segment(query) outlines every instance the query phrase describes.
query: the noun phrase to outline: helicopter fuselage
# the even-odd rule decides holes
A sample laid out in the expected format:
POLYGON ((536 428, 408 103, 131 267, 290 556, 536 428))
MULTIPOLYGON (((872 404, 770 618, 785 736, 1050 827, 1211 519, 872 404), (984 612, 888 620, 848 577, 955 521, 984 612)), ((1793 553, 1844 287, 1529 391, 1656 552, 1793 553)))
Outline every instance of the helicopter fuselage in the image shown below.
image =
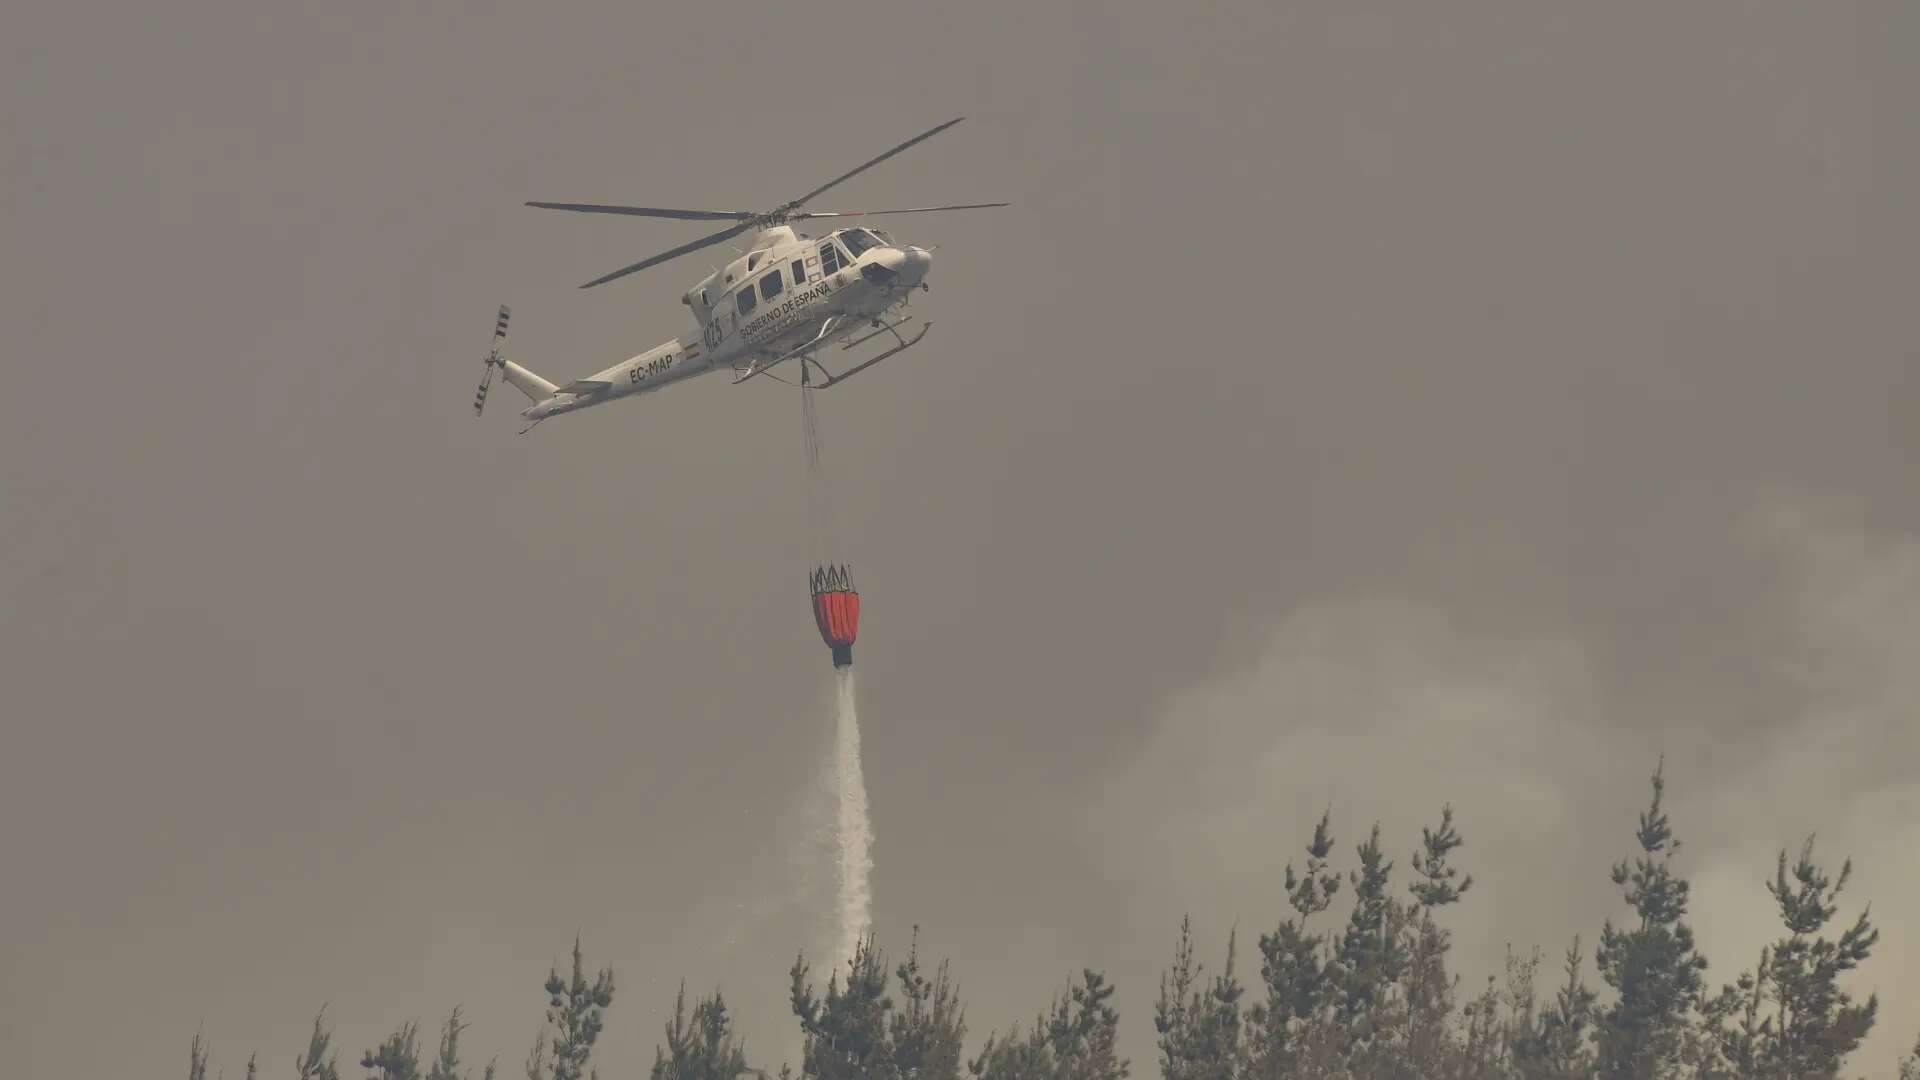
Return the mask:
POLYGON ((786 355, 809 343, 818 348, 843 340, 905 302, 915 288, 923 288, 932 258, 928 249, 898 245, 876 229, 852 228, 809 238, 782 224, 759 232, 748 252, 688 290, 682 299, 694 312, 699 328, 557 390, 520 413, 534 421, 662 388, 714 370, 736 370, 786 355))

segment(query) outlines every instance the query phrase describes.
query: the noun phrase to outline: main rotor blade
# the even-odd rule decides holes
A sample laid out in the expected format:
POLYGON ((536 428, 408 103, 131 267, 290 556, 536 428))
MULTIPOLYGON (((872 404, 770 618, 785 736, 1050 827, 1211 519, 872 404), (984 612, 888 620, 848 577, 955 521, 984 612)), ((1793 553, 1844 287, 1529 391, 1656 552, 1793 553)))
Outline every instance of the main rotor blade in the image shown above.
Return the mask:
POLYGON ((858 211, 811 211, 797 213, 791 216, 796 220, 804 219, 866 216, 1000 207, 1012 205, 1009 203, 997 202, 984 204, 963 204, 910 208, 858 211))
POLYGON ((756 216, 751 212, 690 210, 612 205, 530 201, 525 204, 530 207, 589 213, 613 214, 686 220, 745 220, 756 216))
POLYGON ((741 223, 641 261, 622 268, 580 286, 582 289, 594 287, 699 249, 719 243, 749 229, 748 223, 741 223))
POLYGON ((790 205, 797 206, 864 171, 933 136, 961 122, 965 116, 948 121, 896 146, 882 154, 796 199, 790 205))

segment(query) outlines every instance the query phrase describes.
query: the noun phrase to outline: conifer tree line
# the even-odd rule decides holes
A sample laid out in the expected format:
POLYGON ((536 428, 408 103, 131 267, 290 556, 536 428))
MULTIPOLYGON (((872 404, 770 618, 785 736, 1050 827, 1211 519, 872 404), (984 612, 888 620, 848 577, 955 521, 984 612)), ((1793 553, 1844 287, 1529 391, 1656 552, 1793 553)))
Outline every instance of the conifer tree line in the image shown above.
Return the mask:
MULTIPOLYGON (((1422 833, 1401 889, 1377 824, 1342 866, 1330 812, 1316 823, 1299 864, 1283 866, 1289 909, 1243 961, 1238 934, 1230 934, 1219 969, 1209 972, 1188 920, 1182 920, 1153 1005, 1158 1057, 1148 1068, 1119 1056, 1114 988, 1100 970, 1085 969, 1026 1024, 986 1034, 970 1054, 960 990, 945 960, 928 971, 920 959, 917 931, 904 959, 891 967, 871 936, 820 986, 803 954, 790 967, 790 1004, 803 1036, 801 1061, 772 1071, 749 1061, 724 998, 718 991, 688 1004, 683 983, 660 1037, 649 1080, 964 1080, 1119 1080, 1157 1070, 1162 1080, 1576 1080, 1798 1080, 1859 1075, 1849 1060, 1879 1019, 1876 996, 1860 1001, 1843 983, 1870 955, 1879 938, 1866 910, 1837 922, 1852 862, 1833 873, 1817 861, 1812 837, 1792 857, 1783 849, 1766 888, 1778 909, 1782 932, 1730 981, 1714 987, 1690 926, 1689 884, 1673 861, 1680 846, 1667 813, 1663 767, 1634 833, 1635 851, 1610 868, 1623 906, 1591 943, 1576 935, 1553 969, 1543 972, 1541 950, 1506 954, 1503 973, 1471 993, 1451 971, 1447 909, 1473 900, 1474 878, 1454 864, 1464 841, 1449 806, 1422 833)), ((590 976, 576 938, 570 974, 548 973, 544 1026, 521 1068, 527 1080, 599 1080, 593 1054, 616 993, 611 967, 590 976)), ((434 1046, 421 1047, 418 1025, 406 1023, 357 1060, 366 1080, 500 1080, 497 1060, 475 1069, 460 1056, 465 1023, 456 1007, 434 1046)), ((293 1066, 296 1080, 341 1080, 344 1075, 323 1008, 293 1066)), ((189 1080, 208 1080, 208 1044, 193 1036, 189 1080)), ((1895 1066, 1899 1080, 1920 1080, 1920 1042, 1895 1066)), ((254 1056, 245 1065, 246 1080, 287 1075, 254 1056)))

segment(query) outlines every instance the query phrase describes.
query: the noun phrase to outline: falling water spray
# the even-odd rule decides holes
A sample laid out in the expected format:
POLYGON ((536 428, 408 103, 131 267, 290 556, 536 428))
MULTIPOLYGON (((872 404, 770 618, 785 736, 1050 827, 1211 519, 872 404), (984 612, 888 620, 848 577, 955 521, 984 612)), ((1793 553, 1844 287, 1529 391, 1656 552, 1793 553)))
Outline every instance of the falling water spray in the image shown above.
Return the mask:
MULTIPOLYGON (((819 566, 810 577, 810 595, 816 626, 831 655, 836 681, 836 736, 830 771, 836 806, 831 849, 836 857, 838 883, 836 965, 851 959, 872 924, 872 824, 863 774, 852 655, 858 629, 861 601, 846 565, 819 566)), ((802 424, 814 544, 823 550, 835 530, 820 461, 820 436, 812 392, 802 392, 802 424)))
POLYGON ((830 651, 835 670, 837 714, 834 775, 837 798, 836 834, 839 876, 839 960, 849 959, 871 923, 872 826, 861 762, 861 746, 851 653, 857 634, 861 599, 853 586, 850 572, 844 565, 819 568, 810 577, 810 590, 817 629, 830 651))
POLYGON ((836 776, 839 796, 837 825, 839 866, 839 961, 851 958, 872 924, 872 824, 862 769, 861 746, 853 669, 849 666, 836 668, 837 697, 836 776))

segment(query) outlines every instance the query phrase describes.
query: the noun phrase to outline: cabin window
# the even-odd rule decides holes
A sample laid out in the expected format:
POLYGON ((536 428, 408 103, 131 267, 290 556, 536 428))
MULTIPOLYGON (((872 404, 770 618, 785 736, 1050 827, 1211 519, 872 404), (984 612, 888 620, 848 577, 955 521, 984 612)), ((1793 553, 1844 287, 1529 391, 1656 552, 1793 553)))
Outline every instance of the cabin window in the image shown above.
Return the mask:
POLYGON ((849 252, 856 258, 867 249, 879 245, 880 241, 870 233, 863 229, 850 229, 840 234, 841 239, 846 245, 849 252))
POLYGON ((791 269, 793 281, 797 285, 804 283, 807 279, 806 269, 804 261, 796 259, 791 263, 791 269))
POLYGON ((840 265, 838 251, 830 239, 819 246, 822 273, 829 275, 835 273, 840 265))
POLYGON ((770 301, 783 290, 782 272, 776 268, 761 279, 760 284, 761 295, 763 299, 770 301))
POLYGON ((742 287, 736 295, 736 301, 739 314, 745 315, 753 311, 757 303, 757 297, 751 284, 742 287))

